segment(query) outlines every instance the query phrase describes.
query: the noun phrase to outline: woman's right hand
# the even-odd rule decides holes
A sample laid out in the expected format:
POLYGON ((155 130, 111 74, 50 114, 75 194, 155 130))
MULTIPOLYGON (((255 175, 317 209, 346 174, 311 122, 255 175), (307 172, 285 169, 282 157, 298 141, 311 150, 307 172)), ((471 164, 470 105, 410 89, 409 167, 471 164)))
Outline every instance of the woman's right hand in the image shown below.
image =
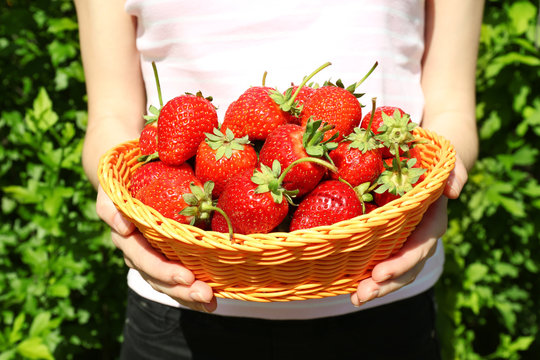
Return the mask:
POLYGON ((96 210, 99 217, 111 227, 111 238, 116 247, 122 251, 127 266, 138 271, 147 282, 156 290, 169 296, 181 304, 194 310, 209 312, 214 311, 217 306, 216 299, 210 286, 204 282, 195 279, 194 274, 184 267, 173 261, 168 260, 164 255, 155 250, 135 227, 132 223, 125 219, 101 187, 99 185, 96 206, 96 210))

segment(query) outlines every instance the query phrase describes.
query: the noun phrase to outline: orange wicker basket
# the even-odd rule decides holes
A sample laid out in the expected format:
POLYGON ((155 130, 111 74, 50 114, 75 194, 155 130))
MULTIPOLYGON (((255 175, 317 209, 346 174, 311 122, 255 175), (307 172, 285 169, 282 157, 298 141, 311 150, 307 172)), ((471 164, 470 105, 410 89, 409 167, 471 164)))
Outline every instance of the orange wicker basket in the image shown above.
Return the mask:
POLYGON ((441 196, 446 182, 455 162, 455 151, 448 140, 417 126, 414 135, 426 141, 419 145, 422 155, 422 166, 428 169, 425 179, 402 197, 365 215, 331 225, 291 232, 277 232, 266 234, 235 235, 236 243, 232 244, 227 234, 204 230, 166 218, 150 207, 131 197, 129 192, 130 176, 139 164, 137 160, 140 154, 137 140, 120 144, 106 153, 101 159, 98 174, 101 185, 121 213, 136 225, 152 246, 162 252, 167 258, 180 262, 194 273, 197 279, 207 282, 218 297, 260 302, 302 300, 352 293, 362 279, 369 277, 374 265, 395 253, 415 228, 431 203, 441 196))

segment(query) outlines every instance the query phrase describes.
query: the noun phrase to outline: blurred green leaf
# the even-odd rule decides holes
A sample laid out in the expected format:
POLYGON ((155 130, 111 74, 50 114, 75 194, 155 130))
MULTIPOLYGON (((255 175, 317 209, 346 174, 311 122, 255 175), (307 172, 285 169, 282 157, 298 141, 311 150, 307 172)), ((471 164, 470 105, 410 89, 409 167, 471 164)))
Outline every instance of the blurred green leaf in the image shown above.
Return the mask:
POLYGON ((49 325, 51 318, 51 314, 48 312, 40 312, 34 319, 31 324, 29 333, 30 337, 38 337, 42 335, 48 330, 49 325))
POLYGON ((32 337, 21 342, 17 347, 17 351, 23 356, 30 359, 39 359, 54 360, 54 358, 50 352, 48 348, 43 342, 41 338, 37 337, 32 337))
POLYGON ((508 14, 511 21, 512 28, 516 35, 521 35, 527 31, 531 23, 535 20, 537 13, 535 6, 528 1, 517 1, 510 6, 508 14))

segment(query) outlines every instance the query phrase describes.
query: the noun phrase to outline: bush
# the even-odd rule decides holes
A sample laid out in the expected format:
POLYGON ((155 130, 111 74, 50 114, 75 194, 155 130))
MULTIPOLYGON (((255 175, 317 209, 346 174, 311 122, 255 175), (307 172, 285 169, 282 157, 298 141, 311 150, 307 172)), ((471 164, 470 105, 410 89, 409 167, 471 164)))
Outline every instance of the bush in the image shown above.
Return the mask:
POLYGON ((470 175, 468 184, 459 200, 451 202, 449 231, 444 239, 447 256, 445 271, 437 290, 440 309, 440 325, 446 359, 537 359, 540 352, 539 332, 540 282, 538 265, 540 261, 540 193, 538 160, 540 128, 540 98, 538 93, 540 74, 539 39, 536 26, 538 9, 531 1, 488 1, 486 7, 481 38, 477 76, 479 133, 481 141, 480 158, 470 175))
POLYGON ((2 71, 2 87, 0 127, 0 193, 2 214, 0 226, 0 295, 1 308, 0 323, 0 359, 27 358, 94 359, 99 352, 102 358, 113 358, 117 354, 124 310, 125 286, 125 267, 119 253, 114 251, 107 230, 95 214, 95 193, 84 174, 80 163, 82 142, 86 124, 86 110, 84 80, 79 54, 77 25, 73 5, 70 1, 9 1, 0 9, 0 67, 2 71))

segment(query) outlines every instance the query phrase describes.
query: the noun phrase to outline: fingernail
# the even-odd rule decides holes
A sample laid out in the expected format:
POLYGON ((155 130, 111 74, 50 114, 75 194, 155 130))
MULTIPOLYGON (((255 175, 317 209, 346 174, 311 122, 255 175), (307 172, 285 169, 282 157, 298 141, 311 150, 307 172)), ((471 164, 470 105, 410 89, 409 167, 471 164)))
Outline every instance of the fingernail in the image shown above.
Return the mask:
POLYGON ((173 276, 173 279, 176 283, 184 285, 189 285, 187 281, 179 274, 177 274, 173 276))
POLYGON ((383 276, 382 276, 380 280, 376 281, 379 282, 383 282, 389 280, 391 278, 391 274, 387 274, 383 276))
POLYGON ((190 296, 192 300, 197 302, 206 303, 203 299, 200 293, 196 292, 192 292, 191 294, 190 292, 190 296))
POLYGON ((371 292, 371 293, 368 297, 364 299, 360 299, 360 302, 363 303, 367 302, 368 301, 372 300, 378 296, 379 292, 379 290, 375 290, 371 292))
POLYGON ((120 213, 118 213, 114 216, 113 223, 114 227, 117 232, 121 234, 125 234, 129 233, 130 229, 131 223, 124 218, 120 213))
POLYGON ((209 313, 213 312, 213 309, 211 309, 211 306, 212 305, 204 303, 202 307, 204 312, 209 313))

